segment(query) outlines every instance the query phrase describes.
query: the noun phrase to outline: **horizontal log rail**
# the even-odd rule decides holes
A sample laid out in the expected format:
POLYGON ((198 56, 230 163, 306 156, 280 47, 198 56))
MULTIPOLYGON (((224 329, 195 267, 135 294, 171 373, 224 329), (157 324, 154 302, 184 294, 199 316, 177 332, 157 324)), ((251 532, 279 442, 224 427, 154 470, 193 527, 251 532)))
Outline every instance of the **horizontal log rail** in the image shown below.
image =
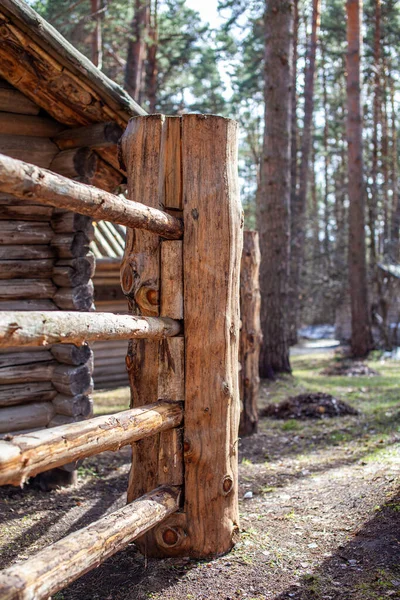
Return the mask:
POLYGON ((0 347, 25 346, 39 346, 43 347, 57 343, 69 343, 80 345, 88 341, 134 339, 158 339, 175 336, 182 332, 182 324, 178 321, 168 318, 135 316, 127 315, 115 315, 111 313, 91 312, 28 311, 0 311, 0 347))
POLYGON ((13 566, 0 572, 0 596, 2 600, 26 600, 47 598, 79 577, 106 560, 106 559, 124 548, 132 541, 159 523, 179 509, 180 489, 176 487, 161 487, 118 510, 53 544, 21 564, 13 566))
POLYGON ((23 199, 36 200, 40 203, 80 213, 91 217, 95 220, 104 220, 134 228, 147 230, 168 239, 180 239, 183 234, 183 226, 180 220, 160 210, 146 206, 140 203, 117 196, 92 186, 76 182, 68 178, 19 160, 0 154, 0 192, 12 194, 18 198, 23 199))
POLYGON ((183 409, 181 404, 177 402, 159 401, 159 402, 109 415, 96 417, 88 420, 37 431, 28 434, 16 435, 9 441, 0 440, 0 485, 20 485, 30 476, 108 450, 115 450, 139 440, 179 426, 183 419, 183 409))

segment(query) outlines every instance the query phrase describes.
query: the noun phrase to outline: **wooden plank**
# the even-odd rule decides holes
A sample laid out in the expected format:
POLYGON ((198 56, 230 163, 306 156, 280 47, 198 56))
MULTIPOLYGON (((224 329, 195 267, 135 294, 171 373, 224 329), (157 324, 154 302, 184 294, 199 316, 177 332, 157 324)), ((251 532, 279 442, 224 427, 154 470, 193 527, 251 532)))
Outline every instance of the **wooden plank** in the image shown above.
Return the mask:
POLYGON ((52 380, 54 369, 57 364, 55 360, 46 362, 38 362, 31 364, 27 364, 21 365, 21 364, 5 366, 0 369, 0 381, 2 385, 17 383, 47 382, 52 380))
POLYGON ((32 245, 28 242, 27 244, 11 245, 0 245, 0 259, 16 260, 20 259, 29 260, 36 260, 56 257, 55 256, 55 250, 48 245, 32 245))
POLYGON ((61 150, 64 150, 83 147, 100 148, 115 146, 118 142, 124 130, 115 122, 106 122, 104 123, 97 123, 93 125, 65 130, 54 137, 53 140, 61 150))
POLYGON ((182 210, 183 206, 182 201, 182 186, 181 167, 182 163, 181 148, 181 119, 178 117, 168 117, 166 120, 166 126, 164 132, 166 137, 165 146, 163 172, 162 176, 164 188, 164 194, 162 201, 166 208, 182 210))
POLYGON ((57 392, 50 382, 24 384, 0 385, 0 407, 5 407, 39 401, 51 401, 57 394, 57 392))
POLYGON ((181 324, 171 319, 165 318, 147 317, 94 312, 85 313, 73 312, 30 312, 14 311, 0 313, 0 347, 15 346, 45 346, 56 343, 72 343, 78 345, 88 341, 114 339, 147 338, 156 340, 177 335, 181 332, 181 324))
POLYGON ((181 241, 163 241, 161 245, 161 279, 163 283, 161 293, 161 316, 167 316, 177 319, 183 319, 183 258, 182 254, 183 248, 181 241))
POLYGON ((49 138, 43 137, 21 136, 9 135, 0 133, 0 148, 2 153, 10 157, 24 161, 28 161, 40 167, 49 168, 54 158, 59 152, 58 148, 49 138))
MULTIPOLYGON (((30 428, 42 428, 47 426, 55 414, 55 410, 51 402, 39 402, 37 403, 32 403, 22 406, 16 406, 0 409, 0 433, 6 433, 12 431, 24 430, 30 428)), ((1 449, 1 445, 8 442, 1 442, 0 447, 1 449)))
MULTIPOLYGON (((183 318, 182 242, 159 242, 144 232, 126 233, 126 249, 121 272, 122 288, 132 302, 134 311, 144 314, 160 314, 166 317, 183 318)), ((179 119, 158 116, 132 119, 122 140, 123 155, 128 175, 128 192, 131 197, 140 197, 143 202, 151 206, 168 205, 173 202, 170 196, 179 186, 181 174, 181 163, 176 161, 177 155, 175 146, 180 146, 180 132, 179 119), (173 142, 168 136, 170 120, 178 124, 173 142)), ((173 401, 182 401, 184 397, 184 339, 178 337, 171 345, 162 340, 157 347, 147 341, 141 344, 131 343, 127 361, 128 368, 133 374, 131 381, 132 395, 136 403, 146 402, 146 389, 150 384, 152 393, 157 397, 173 401)), ((146 491, 167 481, 175 485, 181 485, 183 480, 182 431, 163 432, 159 437, 141 442, 133 447, 133 460, 128 490, 128 502, 146 491)), ((178 528, 169 520, 163 525, 166 529, 161 533, 156 529, 136 541, 139 546, 148 556, 172 555, 169 534, 177 535, 178 528)))
POLYGON ((22 564, 16 565, 5 570, 0 575, 0 595, 5 600, 10 600, 14 598, 47 598, 108 558, 125 547, 137 537, 161 522, 179 508, 180 489, 175 487, 162 487, 146 495, 132 503, 106 516, 85 528, 71 534, 40 552, 34 557, 22 564))
MULTIPOLYGON (((159 177, 162 162, 161 147, 164 117, 159 114, 143 118, 135 118, 130 121, 121 142, 123 161, 127 168, 128 182, 128 197, 140 200, 146 208, 157 209, 161 207, 159 195, 160 190, 159 177)), ((123 260, 121 264, 121 287, 128 299, 133 314, 154 317, 159 316, 160 252, 160 238, 143 231, 128 229, 126 235, 126 246, 123 260)), ((154 402, 158 399, 158 381, 159 341, 145 340, 132 340, 129 345, 126 362, 131 388, 131 406, 135 407, 154 402)), ((157 487, 159 436, 136 443, 132 448, 132 465, 128 493, 128 502, 135 499, 157 487)))
POLYGON ((49 222, 53 211, 53 207, 34 205, 20 204, 21 201, 16 201, 11 198, 9 201, 10 204, 0 204, 0 219, 3 220, 40 221, 49 222))
POLYGON ((54 296, 57 289, 55 285, 50 280, 32 279, 11 279, 9 280, 0 280, 0 298, 9 300, 30 299, 50 299, 54 296))
POLYGON ((259 271, 261 259, 260 253, 258 231, 244 231, 244 244, 241 262, 240 283, 240 301, 241 323, 239 350, 239 358, 241 369, 239 378, 240 388, 240 396, 242 404, 240 420, 239 435, 244 436, 257 432, 258 417, 259 371, 259 355, 262 336, 260 320, 260 311, 261 299, 259 283, 259 271))
POLYGON ((157 209, 109 193, 81 183, 75 182, 67 178, 0 154, 0 191, 12 194, 22 199, 26 197, 40 199, 41 203, 88 215, 98 221, 103 219, 124 225, 128 227, 139 228, 149 231, 170 239, 179 239, 182 235, 182 225, 181 221, 157 209))
POLYGON ((23 311, 56 311, 59 309, 56 305, 52 300, 48 299, 41 299, 23 300, 19 299, 17 300, 0 300, 0 311, 16 311, 14 310, 23 311))
POLYGON ((49 279, 52 277, 54 261, 50 259, 34 260, 4 260, 0 259, 0 279, 8 279, 33 277, 41 279, 49 279))
MULTIPOLYGON (((33 116, 29 114, 10 114, 6 112, 0 112, 0 131, 4 134, 29 136, 50 138, 65 130, 65 126, 54 120, 49 118, 37 116, 33 116)), ((0 110, 4 110, 2 106, 3 89, 0 93, 0 110)), ((40 109, 37 105, 33 105, 37 115, 40 109)), ((28 98, 24 97, 26 101, 32 104, 28 98)), ((17 94, 21 94, 17 90, 13 90, 17 94)), ((9 112, 15 113, 15 109, 9 112)))
POLYGON ((45 245, 50 242, 54 234, 50 226, 46 223, 41 222, 9 221, 0 221, 0 244, 5 245, 45 245))
POLYGON ((141 439, 180 425, 183 418, 183 407, 178 403, 172 403, 160 401, 147 406, 131 409, 110 415, 100 416, 74 424, 38 432, 33 436, 15 436, 10 442, 0 442, 0 485, 10 484, 19 486, 28 477, 55 467, 106 451, 118 449, 137 440, 141 439))
POLYGON ((183 115, 182 121, 183 188, 185 237, 183 242, 184 253, 185 363, 185 425, 184 438, 185 475, 186 551, 192 557, 202 558, 224 554, 232 548, 239 531, 237 466, 239 413, 240 409, 238 390, 239 290, 240 259, 242 248, 242 211, 239 199, 237 160, 237 125, 234 121, 220 117, 199 115, 183 115))
MULTIPOLYGON (((47 362, 53 360, 52 354, 47 350, 39 350, 33 353, 31 350, 27 351, 25 349, 21 349, 22 351, 11 352, 3 351, 0 355, 0 368, 11 366, 24 365, 29 365, 36 362, 47 362)), ((75 346, 72 347, 76 348, 75 346)))
MULTIPOLYGON (((33 102, 18 90, 13 88, 6 89, 2 88, 0 92, 0 111, 7 113, 26 115, 38 115, 40 108, 38 105, 33 102)), ((7 114, 9 120, 11 119, 7 114)))

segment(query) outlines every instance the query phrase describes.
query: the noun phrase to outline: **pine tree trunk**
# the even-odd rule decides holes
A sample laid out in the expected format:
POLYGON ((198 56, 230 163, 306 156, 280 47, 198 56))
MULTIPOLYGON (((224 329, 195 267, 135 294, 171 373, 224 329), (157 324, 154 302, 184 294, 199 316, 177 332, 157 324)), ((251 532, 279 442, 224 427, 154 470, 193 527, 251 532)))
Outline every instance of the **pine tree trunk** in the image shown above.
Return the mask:
POLYGON ((158 62, 157 58, 158 44, 158 12, 157 14, 158 5, 157 0, 155 0, 151 13, 149 31, 149 42, 147 46, 147 61, 146 84, 146 96, 149 102, 149 109, 150 113, 155 113, 156 109, 158 86, 158 62))
POLYGON ((92 35, 92 63, 100 69, 102 68, 102 38, 101 15, 99 12, 101 8, 101 0, 91 0, 91 11, 92 17, 95 21, 95 26, 92 35))
POLYGON ((397 262, 399 259, 399 240, 400 218, 400 208, 398 184, 398 163, 397 140, 397 123, 395 105, 395 84, 391 73, 389 73, 391 108, 391 169, 392 191, 392 203, 391 226, 391 233, 390 256, 391 260, 397 262))
MULTIPOLYGON (((298 174, 298 146, 297 139, 298 135, 297 112, 297 73, 299 20, 298 0, 294 0, 294 24, 293 47, 292 82, 292 104, 291 108, 292 112, 291 119, 291 180, 290 209, 291 215, 295 209, 297 192, 298 174)), ((296 295, 298 289, 294 289, 291 284, 292 279, 290 276, 289 285, 289 312, 288 316, 289 324, 288 344, 291 345, 297 344, 297 313, 296 309, 298 302, 296 295)), ((293 224, 293 219, 291 219, 291 245, 294 239, 293 224)))
POLYGON ((149 20, 149 0, 135 0, 135 11, 131 26, 131 35, 128 44, 128 49, 125 76, 125 88, 136 102, 139 102, 141 88, 143 79, 144 65, 146 50, 146 42, 149 20))
POLYGON ((301 272, 304 256, 305 222, 309 173, 309 162, 311 147, 312 124, 314 105, 314 88, 316 51, 320 22, 320 12, 321 0, 313 0, 312 25, 311 37, 306 59, 304 94, 304 120, 301 147, 301 157, 299 177, 299 191, 292 205, 292 211, 291 215, 292 223, 291 229, 292 235, 291 247, 292 251, 291 262, 291 284, 296 305, 292 308, 296 316, 296 322, 298 322, 299 312, 299 301, 301 272))
POLYGON ((262 300, 261 322, 264 341, 260 357, 260 377, 273 377, 276 372, 290 372, 287 317, 290 244, 289 213, 290 209, 290 168, 291 89, 292 83, 291 69, 293 34, 293 2, 289 0, 271 0, 266 2, 265 21, 265 127, 263 153, 261 167, 261 181, 262 191, 259 198, 258 223, 261 241, 261 256, 260 285, 262 300))
POLYGON ((362 154, 362 119, 360 97, 360 51, 362 0, 346 0, 347 16, 347 121, 348 163, 349 221, 349 278, 351 305, 351 319, 352 327, 351 346, 353 357, 365 357, 371 348, 371 339, 368 296, 366 258, 365 245, 365 207, 362 154))

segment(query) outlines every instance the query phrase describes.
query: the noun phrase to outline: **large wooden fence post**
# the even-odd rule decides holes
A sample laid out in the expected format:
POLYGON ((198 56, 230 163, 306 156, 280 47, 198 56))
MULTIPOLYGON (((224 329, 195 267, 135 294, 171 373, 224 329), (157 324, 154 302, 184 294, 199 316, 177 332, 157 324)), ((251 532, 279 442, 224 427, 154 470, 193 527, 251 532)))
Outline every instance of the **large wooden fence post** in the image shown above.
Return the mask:
POLYGON ((240 396, 242 405, 239 433, 243 437, 257 432, 258 420, 259 370, 259 355, 262 336, 260 320, 260 308, 261 300, 259 284, 259 271, 261 258, 259 244, 259 236, 257 231, 246 230, 244 234, 244 242, 241 263, 240 286, 240 298, 241 326, 239 352, 239 359, 241 367, 240 374, 240 396))
POLYGON ((184 115, 182 131, 184 219, 184 263, 185 355, 186 377, 184 445, 185 469, 185 507, 190 556, 202 558, 221 554, 230 550, 238 533, 238 485, 237 476, 238 430, 240 411, 238 384, 239 298, 240 259, 242 250, 243 217, 239 197, 237 166, 237 123, 217 116, 184 115))
POLYGON ((123 139, 122 149, 128 175, 129 197, 153 207, 163 208, 184 220, 184 241, 161 241, 153 234, 141 231, 129 231, 121 275, 122 286, 135 314, 184 318, 184 337, 160 342, 147 340, 132 341, 127 359, 131 382, 133 405, 138 406, 158 400, 185 401, 183 456, 181 440, 177 431, 167 432, 135 444, 128 496, 128 502, 164 483, 184 486, 182 512, 173 515, 141 539, 138 544, 148 556, 188 555, 200 558, 222 554, 232 547, 238 531, 237 472, 238 432, 240 408, 238 391, 239 277, 243 222, 238 192, 237 161, 237 124, 222 117, 198 115, 176 117, 153 116, 132 118, 123 139))

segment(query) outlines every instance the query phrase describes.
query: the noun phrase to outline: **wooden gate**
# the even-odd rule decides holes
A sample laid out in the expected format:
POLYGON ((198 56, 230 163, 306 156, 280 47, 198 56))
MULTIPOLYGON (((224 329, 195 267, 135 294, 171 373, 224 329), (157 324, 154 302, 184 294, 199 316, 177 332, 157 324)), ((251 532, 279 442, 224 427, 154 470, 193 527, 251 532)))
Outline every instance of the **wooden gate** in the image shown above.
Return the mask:
POLYGON ((179 117, 151 116, 132 118, 122 139, 121 149, 128 176, 128 200, 65 178, 23 162, 0 155, 0 190, 22 199, 33 198, 44 203, 129 227, 121 275, 121 286, 128 299, 132 315, 115 315, 108 313, 50 312, 0 312, 0 346, 44 346, 55 343, 81 344, 85 341, 131 339, 127 359, 132 395, 132 409, 116 414, 18 436, 0 443, 0 484, 21 484, 29 476, 101 452, 132 444, 133 460, 128 488, 128 505, 45 549, 24 563, 7 569, 0 574, 0 599, 46 598, 135 540, 148 556, 189 556, 203 559, 230 551, 238 534, 237 458, 239 413, 237 360, 239 323, 239 276, 243 221, 238 194, 237 165, 237 127, 233 121, 216 116, 186 115, 179 117))

